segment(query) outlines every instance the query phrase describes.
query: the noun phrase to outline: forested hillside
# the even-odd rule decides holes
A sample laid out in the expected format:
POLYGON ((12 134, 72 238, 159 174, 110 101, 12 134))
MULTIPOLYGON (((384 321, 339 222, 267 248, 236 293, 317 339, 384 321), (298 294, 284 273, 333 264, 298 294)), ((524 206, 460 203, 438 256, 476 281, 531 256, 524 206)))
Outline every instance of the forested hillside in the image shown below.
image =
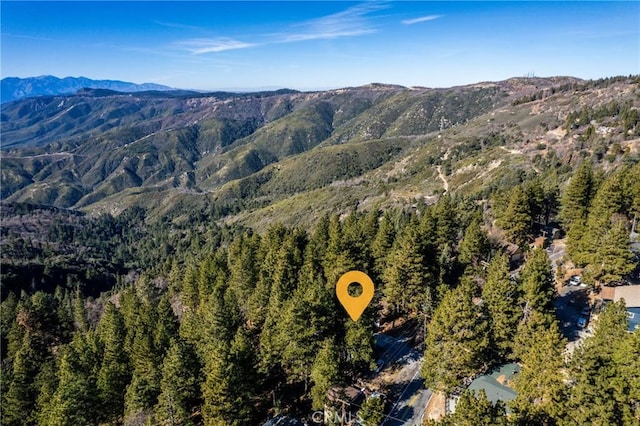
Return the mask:
POLYGON ((326 213, 349 210, 356 202, 366 208, 387 209, 422 199, 431 202, 448 189, 471 195, 514 184, 553 164, 561 175, 574 167, 585 156, 614 167, 626 153, 637 154, 640 127, 637 77, 621 77, 596 81, 582 81, 568 78, 518 79, 445 89, 405 88, 397 86, 375 85, 322 92, 303 93, 283 91, 252 94, 151 92, 124 94, 89 91, 66 97, 43 97, 2 104, 2 199, 116 214, 131 206, 144 207, 153 218, 201 210, 215 218, 263 229, 270 222, 309 226, 326 213))
MULTIPOLYGON (((135 103, 120 95, 41 98, 3 105, 2 181, 4 199, 1 205, 2 299, 0 322, 2 350, 2 424, 75 425, 258 425, 279 413, 311 422, 313 412, 338 403, 327 396, 333 387, 362 383, 378 373, 376 335, 402 326, 416 329, 409 343, 423 351, 421 374, 428 389, 460 396, 457 411, 441 419, 449 424, 515 424, 519 425, 636 424, 640 421, 640 331, 628 332, 624 303, 612 303, 603 309, 589 336, 570 354, 554 304, 567 269, 579 270, 587 288, 596 294, 602 285, 638 280, 637 223, 640 213, 640 89, 637 78, 624 77, 593 82, 564 79, 521 79, 446 90, 410 89, 382 85, 317 93, 268 93, 224 98, 141 95, 135 103), (468 380, 506 362, 517 362, 521 369, 514 384, 518 397, 507 406, 461 390, 468 380), (336 280, 353 268, 369 274, 376 286, 375 297, 359 321, 351 321, 335 296, 336 280), (554 268, 545 250, 533 246, 534 238, 553 235, 567 244, 566 256, 554 268), (112 112, 101 125, 86 123, 98 117, 87 112, 70 119, 78 134, 58 124, 77 108, 112 112), (513 258, 513 246, 523 252, 523 258, 513 258), (63 112, 54 105, 70 103, 63 112)), ((361 411, 368 420, 390 411, 389 400, 361 411)), ((390 396, 399 391, 391 387, 379 391, 390 396)))

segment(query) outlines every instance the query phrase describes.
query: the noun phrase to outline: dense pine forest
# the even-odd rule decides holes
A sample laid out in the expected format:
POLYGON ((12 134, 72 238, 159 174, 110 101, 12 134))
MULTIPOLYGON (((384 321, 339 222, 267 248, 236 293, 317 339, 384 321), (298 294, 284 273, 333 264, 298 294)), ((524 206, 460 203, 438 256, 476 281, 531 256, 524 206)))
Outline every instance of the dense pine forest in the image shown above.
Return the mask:
MULTIPOLYGON (((640 164, 629 156, 611 168, 597 158, 582 158, 574 169, 552 164, 538 175, 525 175, 508 186, 486 190, 480 197, 446 192, 434 203, 417 202, 385 211, 356 209, 324 216, 308 229, 274 224, 261 233, 241 226, 217 225, 212 210, 193 213, 188 221, 148 220, 142 207, 129 208, 116 217, 106 214, 90 216, 61 209, 21 203, 3 203, 3 298, 1 310, 2 355, 2 425, 63 425, 123 424, 132 425, 258 425, 279 412, 310 421, 310 413, 329 404, 326 393, 334 386, 356 383, 376 368, 375 334, 383 327, 404 323, 418 324, 415 344, 425 349, 421 373, 428 388, 448 394, 460 389, 465 380, 510 360, 522 368, 515 385, 518 397, 508 405, 490 403, 484 396, 462 391, 456 412, 441 420, 452 425, 501 424, 537 425, 613 424, 634 425, 640 421, 640 332, 628 333, 624 304, 615 302, 604 307, 593 333, 569 356, 566 351, 553 303, 563 266, 554 270, 546 252, 529 244, 546 229, 559 228, 567 237, 567 263, 583 270, 583 281, 596 293, 601 285, 638 275, 638 256, 631 251, 631 236, 640 214, 640 164), (352 268, 366 272, 376 284, 376 296, 359 321, 351 321, 335 297, 335 284, 340 275, 352 268), (513 243, 524 250, 523 260, 511 260, 504 245, 513 243)), ((367 407, 368 424, 379 422, 382 407, 367 407)))
MULTIPOLYGON (((134 96, 112 91, 83 90, 74 95, 40 97, 3 103, 1 121, 3 135, 0 214, 1 290, 1 424, 6 425, 262 425, 280 415, 311 425, 321 423, 316 413, 344 412, 347 388, 368 396, 357 408, 360 425, 377 425, 389 420, 412 375, 435 397, 458 402, 438 419, 423 418, 424 424, 467 425, 636 425, 640 423, 640 332, 630 330, 625 302, 595 303, 606 287, 640 283, 638 230, 640 215, 640 78, 623 76, 591 81, 567 77, 523 78, 444 89, 412 88, 380 84, 317 92, 276 91, 249 94, 169 92, 142 92, 134 96), (373 299, 359 321, 352 321, 334 294, 338 278, 351 269, 367 273, 376 285, 373 299), (504 365, 517 365, 513 400, 492 402, 489 394, 467 390, 471 381, 504 365), (578 300, 571 318, 560 307, 578 300), (589 323, 575 324, 584 306, 589 323)), ((345 420, 321 415, 326 425, 345 420)), ((384 424, 401 424, 408 416, 384 424)))

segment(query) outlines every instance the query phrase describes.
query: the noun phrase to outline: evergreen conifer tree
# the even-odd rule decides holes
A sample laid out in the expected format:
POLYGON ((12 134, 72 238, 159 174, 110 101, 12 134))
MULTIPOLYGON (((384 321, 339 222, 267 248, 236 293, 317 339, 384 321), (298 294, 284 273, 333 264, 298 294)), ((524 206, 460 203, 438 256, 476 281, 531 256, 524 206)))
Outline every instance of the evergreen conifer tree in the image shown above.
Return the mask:
POLYGON ((489 315, 489 320, 492 342, 499 358, 504 359, 511 353, 513 341, 522 312, 519 306, 519 290, 517 284, 509 278, 509 263, 505 254, 494 256, 489 265, 486 280, 482 292, 482 298, 489 315))
POLYGON ((315 358, 311 372, 311 379, 314 384, 311 391, 312 403, 313 408, 319 410, 323 408, 326 400, 326 395, 329 389, 339 381, 340 372, 338 358, 338 353, 333 340, 329 338, 323 341, 315 358))
POLYGON ((465 279, 458 287, 447 292, 434 313, 433 317, 427 327, 425 356, 421 369, 421 373, 427 387, 447 393, 451 391, 462 382, 465 377, 470 377, 486 368, 487 361, 486 354, 489 344, 488 327, 487 320, 482 315, 481 309, 473 303, 474 284, 465 279))
POLYGON ((172 340, 171 344, 164 359, 162 368, 161 391, 156 408, 156 418, 161 424, 172 425, 189 425, 193 424, 191 417, 193 410, 199 402, 200 390, 199 372, 200 368, 197 358, 193 349, 188 343, 178 340, 172 340))
POLYGON ((125 340, 126 332, 122 315, 112 303, 108 302, 99 324, 98 331, 103 348, 102 360, 97 378, 97 389, 101 404, 101 413, 106 421, 114 421, 121 417, 124 411, 124 397, 127 386, 131 378, 129 359, 125 350, 125 340))

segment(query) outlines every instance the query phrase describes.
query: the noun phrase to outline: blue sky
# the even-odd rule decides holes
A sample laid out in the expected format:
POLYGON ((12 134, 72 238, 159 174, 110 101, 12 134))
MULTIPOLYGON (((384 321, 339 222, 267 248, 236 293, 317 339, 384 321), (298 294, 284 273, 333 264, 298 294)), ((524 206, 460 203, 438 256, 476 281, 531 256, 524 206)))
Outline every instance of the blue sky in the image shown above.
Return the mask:
POLYGON ((584 78, 593 78, 640 73, 640 2, 423 2, 419 1, 327 2, 246 2, 119 2, 24 2, 1 1, 1 75, 25 77, 45 74, 159 83, 174 87, 206 90, 272 88, 316 89, 352 86, 376 82, 414 86, 445 87, 533 74, 537 76, 568 75, 584 78))

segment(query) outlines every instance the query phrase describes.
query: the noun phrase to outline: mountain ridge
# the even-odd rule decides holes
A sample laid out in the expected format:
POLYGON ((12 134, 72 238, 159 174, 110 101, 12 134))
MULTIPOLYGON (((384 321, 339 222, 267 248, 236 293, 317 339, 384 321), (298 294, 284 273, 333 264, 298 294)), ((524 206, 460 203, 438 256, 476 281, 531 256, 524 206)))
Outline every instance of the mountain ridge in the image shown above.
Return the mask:
POLYGON ((117 212, 137 204, 154 211, 151 216, 203 209, 222 220, 247 224, 283 220, 304 223, 330 210, 383 207, 416 199, 433 200, 446 190, 474 193, 518 179, 518 174, 542 172, 551 161, 572 166, 582 156, 611 156, 614 163, 630 156, 637 147, 638 119, 622 119, 638 109, 639 79, 627 76, 590 82, 564 76, 559 78, 520 78, 443 89, 415 88, 379 84, 317 92, 283 91, 242 94, 220 92, 199 94, 163 92, 122 93, 83 91, 74 95, 41 97, 11 102, 2 105, 2 199, 92 211, 117 212), (580 123, 569 123, 575 115, 580 123))
POLYGON ((107 89, 125 92, 134 92, 152 90, 164 91, 165 90, 174 90, 173 88, 155 83, 143 83, 139 84, 117 80, 96 80, 85 77, 65 77, 61 78, 50 75, 41 75, 43 76, 21 78, 19 77, 6 77, 1 80, 0 84, 1 88, 0 92, 1 94, 0 102, 6 102, 18 99, 46 95, 53 95, 72 94, 83 88, 99 89, 107 89))

